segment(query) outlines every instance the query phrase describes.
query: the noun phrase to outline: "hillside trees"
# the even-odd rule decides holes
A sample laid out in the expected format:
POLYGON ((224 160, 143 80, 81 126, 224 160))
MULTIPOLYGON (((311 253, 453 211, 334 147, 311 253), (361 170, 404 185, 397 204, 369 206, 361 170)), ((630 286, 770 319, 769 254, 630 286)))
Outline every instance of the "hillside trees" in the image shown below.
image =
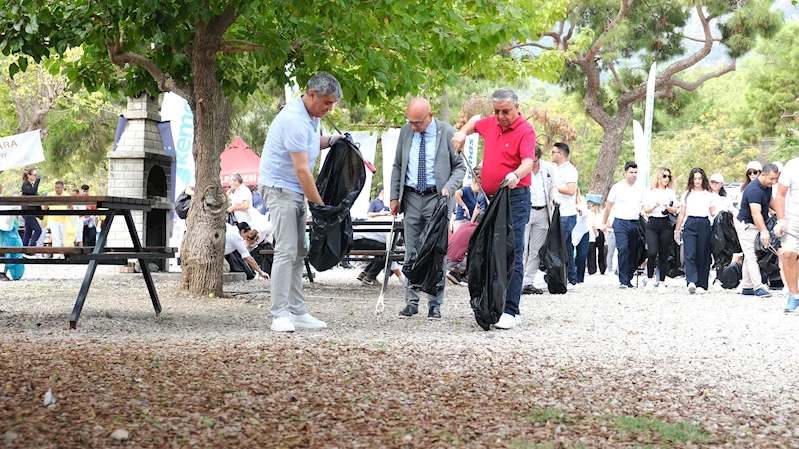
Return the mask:
POLYGON ((781 14, 770 10, 771 0, 746 0, 735 2, 712 0, 698 2, 643 2, 639 0, 602 0, 591 2, 577 1, 572 4, 568 16, 553 29, 542 34, 539 41, 517 39, 517 43, 504 47, 507 53, 526 51, 535 59, 553 53, 564 53, 566 65, 559 82, 569 91, 580 93, 586 113, 603 128, 603 138, 590 185, 590 192, 606 195, 614 180, 613 176, 622 147, 622 141, 633 116, 633 106, 645 100, 647 71, 652 62, 659 62, 656 84, 656 99, 672 98, 677 90, 694 91, 708 80, 722 76, 735 70, 737 59, 754 48, 756 36, 773 36, 782 24, 781 14), (714 46, 723 48, 729 58, 711 71, 692 81, 684 80, 684 73, 710 56, 714 46), (687 26, 695 21, 698 25, 695 29, 687 26), (605 78, 610 79, 609 86, 602 85, 605 78))

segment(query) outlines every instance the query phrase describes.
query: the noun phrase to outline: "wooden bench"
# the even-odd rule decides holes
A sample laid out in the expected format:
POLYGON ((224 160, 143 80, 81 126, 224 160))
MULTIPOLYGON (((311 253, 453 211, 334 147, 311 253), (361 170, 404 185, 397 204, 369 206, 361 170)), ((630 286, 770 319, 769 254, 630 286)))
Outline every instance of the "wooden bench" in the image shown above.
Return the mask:
POLYGON ((70 328, 75 329, 95 273, 97 265, 126 265, 129 259, 139 260, 142 273, 157 317, 162 310, 148 265, 147 260, 174 258, 177 249, 165 247, 142 247, 131 212, 135 210, 150 212, 156 201, 151 199, 105 196, 51 196, 0 196, 0 206, 18 207, 16 209, 0 208, 0 216, 26 215, 34 212, 24 208, 28 206, 94 206, 89 208, 80 210, 43 209, 35 211, 35 215, 64 216, 84 215, 88 213, 106 217, 101 231, 97 238, 97 247, 0 247, 0 264, 87 264, 87 269, 70 318, 70 328), (124 220, 133 246, 122 248, 105 247, 115 216, 121 216, 124 220), (9 254, 40 255, 48 255, 52 258, 8 257, 9 254), (64 258, 54 258, 57 254, 64 258))
POLYGON ((99 265, 126 265, 130 259, 144 259, 148 260, 174 258, 178 248, 166 247, 143 247, 138 251, 132 247, 106 247, 97 253, 93 252, 95 247, 0 247, 0 263, 9 264, 85 264, 91 260, 96 260, 99 265), (19 254, 32 256, 39 255, 50 256, 45 258, 12 258, 4 255, 8 254, 19 254), (63 259, 54 258, 55 255, 64 255, 63 259))
MULTIPOLYGON (((390 233, 392 225, 390 221, 353 221, 353 233, 390 233)), ((342 260, 359 262, 368 261, 376 257, 386 257, 388 251, 378 250, 357 250, 353 249, 342 260)), ((396 262, 404 261, 405 255, 403 250, 399 250, 396 244, 396 235, 402 234, 404 230, 402 221, 398 220, 394 225, 395 239, 388 252, 389 261, 396 262)), ((305 264, 309 280, 312 284, 314 281, 310 263, 306 256, 305 264)), ((258 254, 269 255, 274 255, 274 250, 260 250, 258 254)), ((306 232, 310 233, 310 222, 306 227, 306 232)))

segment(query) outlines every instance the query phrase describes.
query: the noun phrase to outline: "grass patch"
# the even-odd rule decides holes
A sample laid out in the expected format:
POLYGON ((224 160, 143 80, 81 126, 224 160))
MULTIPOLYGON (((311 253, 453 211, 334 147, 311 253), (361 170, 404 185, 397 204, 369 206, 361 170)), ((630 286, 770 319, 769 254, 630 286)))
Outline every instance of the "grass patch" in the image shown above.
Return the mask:
POLYGON ((705 429, 699 426, 681 422, 679 423, 668 423, 655 418, 624 416, 615 418, 614 424, 617 430, 624 433, 631 434, 635 436, 642 436, 650 440, 666 441, 672 443, 684 443, 689 441, 695 443, 706 443, 711 441, 711 436, 705 429))

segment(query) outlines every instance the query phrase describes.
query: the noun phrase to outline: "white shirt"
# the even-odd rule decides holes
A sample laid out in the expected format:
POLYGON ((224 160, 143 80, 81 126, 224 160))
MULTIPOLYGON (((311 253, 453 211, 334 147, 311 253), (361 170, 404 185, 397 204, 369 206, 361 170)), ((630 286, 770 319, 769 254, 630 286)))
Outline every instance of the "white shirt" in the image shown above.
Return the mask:
MULTIPOLYGON (((657 202, 667 205, 671 202, 677 202, 676 194, 673 189, 669 188, 663 189, 656 188, 654 189, 650 189, 645 195, 643 205, 646 207, 654 206, 657 202)), ((669 214, 665 209, 666 206, 658 206, 652 210, 649 214, 650 217, 658 217, 660 218, 665 217, 669 214)))
MULTIPOLYGON (((237 190, 229 195, 232 205, 237 206, 245 201, 249 201, 250 208, 252 208, 252 193, 248 187, 242 184, 237 190)), ((249 223, 250 217, 248 210, 235 210, 233 214, 238 222, 248 222, 252 227, 252 223, 249 223)))
POLYGON ((681 204, 684 209, 685 207, 685 217, 704 217, 710 219, 710 207, 714 207, 716 203, 715 198, 716 195, 709 191, 698 191, 692 190, 686 201, 686 196, 688 191, 684 192, 681 197, 681 204))
POLYGON ((244 241, 240 234, 238 228, 226 223, 225 256, 235 251, 238 251, 241 257, 244 258, 251 256, 244 241))
POLYGON ((626 180, 615 184, 611 189, 607 199, 614 204, 614 214, 616 218, 624 220, 637 220, 640 214, 643 197, 643 190, 634 185, 629 185, 626 180))
MULTIPOLYGON (((576 184, 578 180, 578 173, 575 167, 568 161, 563 164, 555 168, 555 187, 565 187, 570 183, 574 183, 576 188, 576 184)), ((566 195, 559 192, 554 200, 560 204, 560 213, 562 217, 577 215, 576 206, 576 190, 574 195, 566 195)))
MULTIPOLYGON (((10 231, 14 229, 14 222, 16 217, 12 215, 6 216, 0 216, 0 231, 10 231)), ((22 208, 19 206, 8 206, 4 205, 0 206, 0 210, 19 210, 22 208)))
POLYGON ((799 158, 794 158, 785 164, 779 178, 779 184, 783 185, 788 187, 788 191, 786 196, 785 209, 786 218, 791 218, 795 219, 799 218, 799 158))
POLYGON ((732 199, 728 196, 723 197, 714 192, 715 208, 715 212, 717 215, 720 211, 724 210, 728 211, 733 214, 733 218, 737 216, 737 212, 734 207, 732 199))
POLYGON ((545 174, 543 169, 539 164, 539 169, 537 174, 530 173, 532 177, 531 182, 531 205, 535 207, 547 206, 545 187, 545 174))

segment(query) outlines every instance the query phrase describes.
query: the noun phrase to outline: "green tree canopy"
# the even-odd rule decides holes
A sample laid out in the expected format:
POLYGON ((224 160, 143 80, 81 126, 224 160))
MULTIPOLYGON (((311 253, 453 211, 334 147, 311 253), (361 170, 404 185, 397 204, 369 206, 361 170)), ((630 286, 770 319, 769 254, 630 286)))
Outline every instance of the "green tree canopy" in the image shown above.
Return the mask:
POLYGON ((799 23, 789 23, 772 39, 764 39, 759 41, 752 58, 745 62, 748 85, 744 95, 744 106, 739 112, 740 121, 746 128, 746 137, 752 140, 762 137, 791 134, 799 138, 799 69, 799 23))
MULTIPOLYGON (((34 0, 10 4, 0 10, 0 49, 4 54, 19 53, 30 55, 36 61, 75 46, 83 46, 84 56, 66 69, 66 75, 90 89, 103 88, 128 94, 174 92, 187 100, 194 114, 194 147, 197 193, 192 202, 182 254, 184 287, 196 294, 220 294, 225 200, 219 181, 219 155, 227 142, 232 110, 231 97, 245 98, 256 90, 260 82, 273 79, 281 86, 293 75, 302 86, 316 71, 327 70, 338 77, 348 100, 356 104, 371 100, 374 104, 388 103, 409 93, 416 95, 457 80, 462 73, 485 71, 495 63, 497 47, 513 39, 530 39, 545 31, 566 14, 565 1, 523 0, 445 0, 434 5, 416 1, 379 0, 368 2, 341 0, 318 0, 303 2, 288 0, 112 0, 34 0)), ((27 67, 11 65, 10 74, 27 67)))

